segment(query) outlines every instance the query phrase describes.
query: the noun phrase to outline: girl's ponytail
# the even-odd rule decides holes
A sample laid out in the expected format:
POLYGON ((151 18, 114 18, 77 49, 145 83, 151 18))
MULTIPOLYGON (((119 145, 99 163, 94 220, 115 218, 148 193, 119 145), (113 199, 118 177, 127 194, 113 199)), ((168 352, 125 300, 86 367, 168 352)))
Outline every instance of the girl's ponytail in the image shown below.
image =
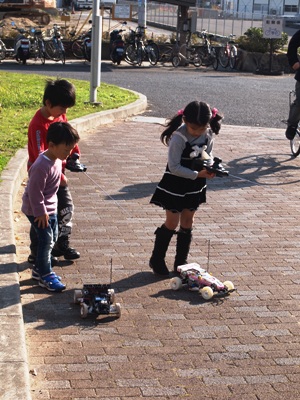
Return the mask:
POLYGON ((163 144, 164 144, 167 146, 174 131, 175 131, 179 128, 178 127, 182 125, 183 110, 179 110, 175 116, 169 120, 167 120, 167 122, 165 126, 167 127, 162 133, 160 138, 163 144))
POLYGON ((211 129, 216 135, 218 134, 221 128, 221 121, 223 118, 223 117, 216 108, 212 108, 211 110, 212 114, 211 118, 209 122, 211 129))

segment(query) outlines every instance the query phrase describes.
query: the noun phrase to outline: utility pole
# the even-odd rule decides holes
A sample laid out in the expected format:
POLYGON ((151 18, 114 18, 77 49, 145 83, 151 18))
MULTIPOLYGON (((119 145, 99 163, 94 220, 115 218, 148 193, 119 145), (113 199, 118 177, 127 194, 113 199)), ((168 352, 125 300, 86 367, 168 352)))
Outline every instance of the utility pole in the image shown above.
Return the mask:
POLYGON ((99 104, 97 101, 97 89, 101 83, 100 74, 101 76, 101 57, 102 35, 102 16, 100 16, 100 0, 93 0, 92 25, 92 38, 91 61, 91 66, 90 89, 90 103, 99 104))
POLYGON ((138 0, 138 26, 141 27, 141 33, 144 35, 147 22, 147 0, 138 0))

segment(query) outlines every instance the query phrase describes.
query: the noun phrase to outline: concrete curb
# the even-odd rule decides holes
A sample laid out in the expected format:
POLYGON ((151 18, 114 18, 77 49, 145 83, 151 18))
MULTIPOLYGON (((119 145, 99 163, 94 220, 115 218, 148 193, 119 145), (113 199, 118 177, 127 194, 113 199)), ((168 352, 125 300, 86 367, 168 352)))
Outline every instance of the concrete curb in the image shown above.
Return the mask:
MULTIPOLYGON (((1 174, 0 189, 0 216, 2 223, 0 234, 0 273, 1 277, 0 290, 0 322, 1 342, 0 365, 0 400, 18 399, 31 400, 29 373, 23 317, 18 271, 18 266, 16 260, 16 248, 13 223, 14 213, 14 203, 22 182, 26 175, 27 148, 18 151, 1 174)), ((144 95, 134 92, 139 96, 138 100, 131 104, 117 109, 99 112, 75 119, 70 122, 78 131, 82 137, 86 132, 99 126, 111 123, 117 120, 121 120, 145 111, 147 106, 147 99, 144 95)))

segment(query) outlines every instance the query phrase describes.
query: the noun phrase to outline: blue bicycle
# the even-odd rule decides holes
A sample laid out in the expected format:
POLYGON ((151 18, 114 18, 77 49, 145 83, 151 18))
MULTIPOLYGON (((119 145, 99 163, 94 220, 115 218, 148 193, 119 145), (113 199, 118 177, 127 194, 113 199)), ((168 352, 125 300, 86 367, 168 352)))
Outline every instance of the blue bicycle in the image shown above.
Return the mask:
POLYGON ((53 60, 57 62, 62 60, 62 64, 65 64, 66 58, 66 54, 64 46, 61 37, 60 28, 57 24, 53 24, 53 34, 51 40, 45 42, 45 51, 48 58, 53 60))

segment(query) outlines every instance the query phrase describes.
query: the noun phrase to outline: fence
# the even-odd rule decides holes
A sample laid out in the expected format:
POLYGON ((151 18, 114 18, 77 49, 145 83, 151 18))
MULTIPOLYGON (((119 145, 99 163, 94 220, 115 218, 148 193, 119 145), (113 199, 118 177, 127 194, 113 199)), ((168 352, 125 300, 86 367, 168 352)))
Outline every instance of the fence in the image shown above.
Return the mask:
MULTIPOLYGON (((202 8, 194 8, 190 10, 196 14, 196 30, 200 31, 200 30, 205 29, 211 33, 223 36, 227 36, 234 33, 237 37, 243 35, 246 30, 252 27, 262 27, 262 13, 241 13, 235 12, 232 14, 217 10, 202 8)), ((152 2, 147 4, 147 24, 154 24, 157 26, 165 27, 171 30, 176 30, 177 22, 177 6, 166 4, 152 2)), ((137 14, 137 6, 136 3, 132 5, 134 14, 137 14)))

